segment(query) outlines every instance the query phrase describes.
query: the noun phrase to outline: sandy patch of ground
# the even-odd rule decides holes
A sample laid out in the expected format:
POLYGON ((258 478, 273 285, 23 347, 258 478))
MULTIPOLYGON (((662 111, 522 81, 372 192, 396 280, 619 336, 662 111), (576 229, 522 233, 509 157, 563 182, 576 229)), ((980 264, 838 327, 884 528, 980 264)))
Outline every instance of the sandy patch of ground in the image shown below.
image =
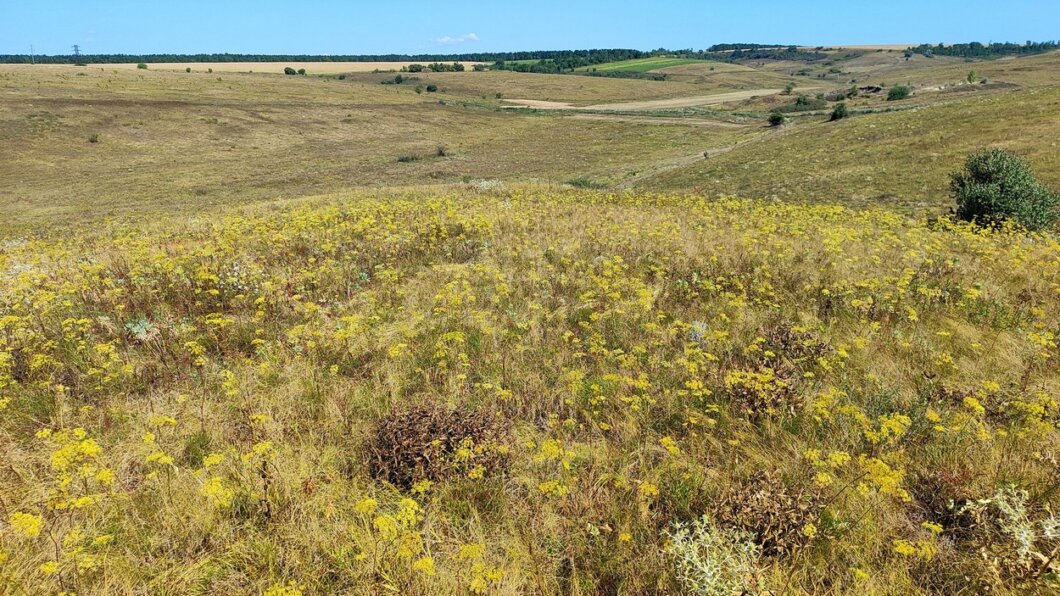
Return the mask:
POLYGON ((698 118, 635 116, 620 114, 578 113, 569 118, 580 120, 607 121, 615 121, 641 124, 706 127, 717 128, 742 128, 746 125, 716 120, 711 120, 698 118))
POLYGON ((547 101, 543 100, 521 99, 503 99, 502 101, 507 104, 503 107, 514 108, 521 108, 525 107, 541 109, 554 109, 558 110, 573 109, 577 109, 572 104, 564 102, 547 101))
POLYGON ((723 93, 710 95, 667 99, 602 104, 584 107, 580 109, 599 111, 635 111, 715 105, 748 99, 758 96, 773 95, 781 92, 781 89, 754 89, 750 90, 723 93))
POLYGON ((550 110, 611 111, 642 111, 675 108, 715 105, 748 99, 755 97, 780 93, 781 89, 755 89, 753 90, 740 91, 701 96, 601 104, 579 107, 574 106, 570 103, 522 99, 507 99, 503 100, 509 108, 525 107, 550 110))

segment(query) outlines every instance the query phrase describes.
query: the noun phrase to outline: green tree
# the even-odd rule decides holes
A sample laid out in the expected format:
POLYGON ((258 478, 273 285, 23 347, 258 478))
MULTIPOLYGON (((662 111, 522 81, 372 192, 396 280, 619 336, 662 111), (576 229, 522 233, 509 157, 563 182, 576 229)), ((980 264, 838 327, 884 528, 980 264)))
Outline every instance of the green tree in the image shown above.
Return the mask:
POLYGON ((911 90, 908 86, 902 85, 897 85, 890 88, 888 92, 887 101, 896 101, 908 98, 911 94, 911 90))
POLYGON ((768 121, 771 126, 775 127, 780 126, 786 123, 787 119, 784 114, 778 111, 775 111, 770 114, 768 121))
POLYGON ((849 111, 847 105, 843 102, 839 102, 834 108, 830 120, 835 121, 845 118, 849 116, 849 111))
POLYGON ((982 225, 997 225, 1004 221, 1014 221, 1030 230, 1042 229, 1052 224, 1060 214, 1060 198, 1035 178, 1027 163, 1015 154, 995 148, 976 151, 968 157, 963 170, 952 174, 950 186, 952 194, 957 204, 956 217, 982 225))

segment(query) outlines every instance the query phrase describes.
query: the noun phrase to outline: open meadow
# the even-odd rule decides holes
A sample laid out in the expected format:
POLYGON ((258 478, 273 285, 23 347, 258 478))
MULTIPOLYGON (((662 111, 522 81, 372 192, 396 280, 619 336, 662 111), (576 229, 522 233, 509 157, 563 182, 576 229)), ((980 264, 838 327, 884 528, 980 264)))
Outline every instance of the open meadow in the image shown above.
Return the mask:
MULTIPOLYGON (((318 75, 334 75, 348 73, 371 72, 379 71, 386 72, 395 72, 417 63, 408 61, 388 62, 367 61, 359 62, 313 62, 292 61, 288 62, 183 62, 151 63, 147 65, 149 70, 176 71, 185 71, 190 68, 192 72, 227 73, 260 73, 283 74, 285 68, 304 69, 310 73, 318 75)), ((138 63, 124 63, 122 64, 87 64, 91 68, 97 67, 128 70, 140 68, 138 63)), ((476 63, 470 62, 460 62, 469 69, 476 63)))
MULTIPOLYGON (((466 95, 439 78, 441 93, 417 95, 412 84, 398 86, 325 78, 246 74, 213 75, 108 69, 0 67, 0 142, 9 148, 0 169, 0 215, 10 224, 88 219, 142 212, 218 207, 249 201, 318 194, 364 185, 455 183, 475 179, 509 179, 516 171, 522 180, 559 183, 582 176, 617 180, 646 162, 661 161, 739 141, 754 131, 714 122, 673 122, 665 126, 616 120, 549 118, 532 113, 504 113, 498 100, 466 95)), ((576 93, 621 85, 625 81, 556 75, 576 93)), ((452 75, 497 82, 489 89, 511 88, 483 73, 459 73, 452 75)))
POLYGON ((724 61, 665 56, 602 64, 566 74, 493 71, 373 73, 363 63, 134 65, 0 66, 0 594, 869 594, 1049 594, 1060 590, 1060 246, 1055 223, 1030 231, 1008 222, 982 226, 952 218, 951 174, 978 148, 1003 148, 1022 156, 1044 184, 1060 191, 1060 52, 987 61, 903 55, 902 46, 832 48, 813 61, 755 59, 724 61), (308 76, 284 76, 284 66, 306 67, 308 76))

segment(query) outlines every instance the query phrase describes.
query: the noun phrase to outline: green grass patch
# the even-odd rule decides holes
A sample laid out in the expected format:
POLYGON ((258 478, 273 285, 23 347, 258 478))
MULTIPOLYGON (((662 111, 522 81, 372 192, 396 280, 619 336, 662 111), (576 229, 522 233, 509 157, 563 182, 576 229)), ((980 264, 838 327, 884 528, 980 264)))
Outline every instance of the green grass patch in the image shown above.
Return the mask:
POLYGON ((577 70, 587 72, 630 72, 645 73, 664 68, 704 62, 702 60, 675 58, 657 57, 655 58, 649 58, 623 61, 601 64, 577 69, 577 70))

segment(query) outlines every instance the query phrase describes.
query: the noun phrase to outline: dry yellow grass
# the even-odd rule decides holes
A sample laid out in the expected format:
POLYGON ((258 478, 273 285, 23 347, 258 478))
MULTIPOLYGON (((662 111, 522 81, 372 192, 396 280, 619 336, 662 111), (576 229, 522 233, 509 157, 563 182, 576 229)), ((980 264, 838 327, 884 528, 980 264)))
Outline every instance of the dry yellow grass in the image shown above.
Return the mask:
MULTIPOLYGON (((298 69, 304 68, 309 75, 322 74, 363 73, 377 71, 397 71, 412 64, 427 64, 424 62, 315 62, 229 62, 155 63, 148 64, 149 70, 184 71, 189 67, 195 72, 204 72, 211 70, 216 73, 244 73, 248 72, 261 73, 283 74, 286 67, 298 69)), ((122 69, 137 69, 137 63, 129 64, 90 64, 89 67, 117 68, 122 69)), ((475 62, 462 62, 469 72, 475 62)))
MULTIPOLYGON (((777 97, 717 106, 678 107, 688 99, 725 91, 721 76, 785 78, 784 65, 723 68, 715 80, 666 82, 507 73, 425 73, 408 85, 380 85, 387 75, 356 74, 346 78, 69 67, 0 67, 0 594, 505 594, 694 593, 1019 594, 1056 592, 1060 542, 1060 245, 1055 234, 981 229, 923 215, 944 209, 946 173, 973 147, 998 143, 1028 155, 1044 179, 1056 185, 1060 104, 1053 56, 975 66, 1023 88, 975 86, 915 96, 898 110, 825 123, 819 113, 774 130, 762 121, 777 97), (504 111, 495 94, 585 105, 638 102, 639 111, 618 113, 504 111), (576 191, 558 184, 573 179, 580 186, 642 185, 675 193, 576 191), (687 189, 748 194, 779 200, 708 199, 687 189)), ((939 87, 968 66, 943 61, 895 67, 897 72, 939 87)), ((874 76, 889 72, 891 61, 865 58, 858 63, 874 76)))
MULTIPOLYGON (((1003 147, 1026 157, 1043 180, 1055 188, 1060 188, 1060 152, 1057 145, 1060 134, 1060 87, 978 94, 974 86, 966 97, 958 93, 937 93, 914 109, 862 115, 838 122, 828 122, 826 113, 805 117, 800 122, 763 142, 743 145, 719 156, 646 180, 645 187, 657 190, 693 188, 710 195, 730 194, 810 201, 814 200, 883 205, 921 211, 945 212, 951 205, 948 198, 949 173, 957 169, 967 154, 981 147, 1003 147)), ((922 101, 917 97, 904 104, 922 101)))
MULTIPOLYGON (((541 100, 586 105, 608 101, 669 98, 696 93, 697 87, 686 83, 593 77, 577 75, 533 74, 504 71, 417 74, 422 83, 436 83, 443 91, 463 97, 476 98, 488 101, 495 101, 497 92, 505 98, 541 100)), ((380 81, 385 76, 358 75, 365 80, 380 81)))
POLYGON ((246 208, 50 230, 0 244, 0 586, 13 593, 408 594, 787 593, 1045 593, 1055 590, 1059 429, 1060 244, 1053 238, 905 218, 890 211, 667 196, 558 192, 536 186, 483 191, 374 191, 246 208), (406 465, 393 471, 374 463, 381 451, 406 465), (427 421, 393 422, 408 412, 432 412, 427 421), (486 418, 501 421, 503 432, 481 433, 486 418), (680 529, 702 519, 693 535, 680 529))
MULTIPOLYGON (((501 179, 560 183, 583 176, 605 184, 622 179, 646 165, 728 145, 754 132, 751 128, 715 128, 706 133, 699 127, 618 120, 575 120, 505 112, 454 92, 417 95, 412 86, 258 74, 208 74, 65 67, 0 67, 0 140, 7 149, 0 167, 0 212, 9 226, 25 223, 120 216, 142 211, 217 208, 248 201, 319 194, 362 185, 458 183, 466 179, 501 179), (447 146, 448 156, 436 156, 439 145, 447 146), (404 155, 421 158, 407 163, 397 162, 404 155), (456 99, 474 104, 465 108, 456 99), (443 96, 453 104, 438 103, 443 96)), ((583 80, 588 84, 623 82, 559 76, 559 86, 583 80)), ((543 85, 527 73, 528 85, 543 85)), ((462 73, 473 79, 487 73, 462 73)))

